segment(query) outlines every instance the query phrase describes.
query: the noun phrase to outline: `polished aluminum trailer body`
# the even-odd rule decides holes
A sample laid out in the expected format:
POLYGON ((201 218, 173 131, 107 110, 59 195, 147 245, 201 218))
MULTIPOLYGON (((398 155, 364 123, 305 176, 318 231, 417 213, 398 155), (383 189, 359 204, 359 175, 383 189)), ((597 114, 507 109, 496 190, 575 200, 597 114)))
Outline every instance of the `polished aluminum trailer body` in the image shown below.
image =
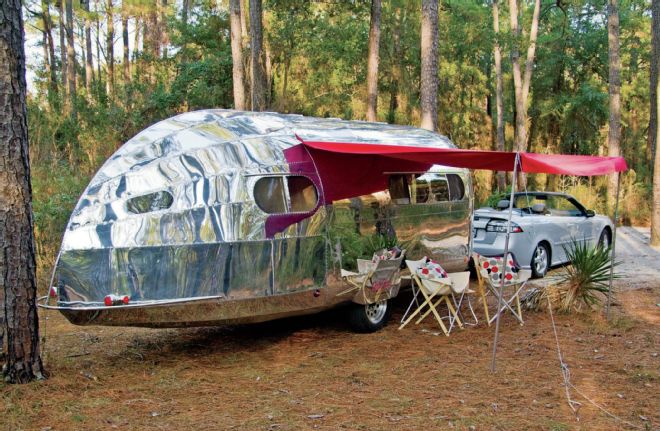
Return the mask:
MULTIPOLYGON (((76 205, 65 232, 52 281, 57 297, 49 299, 45 307, 59 309, 73 324, 162 327, 197 326, 260 321, 323 310, 351 299, 336 295, 345 287, 338 273, 346 255, 345 232, 357 239, 380 234, 393 236, 408 248, 408 255, 415 259, 425 255, 437 257, 449 271, 465 269, 467 262, 472 195, 469 171, 451 168, 433 167, 431 173, 409 176, 409 200, 393 199, 388 190, 340 201, 317 203, 303 219, 268 237, 264 226, 274 210, 255 203, 255 191, 270 193, 281 186, 287 212, 296 214, 293 185, 303 176, 294 173, 283 152, 306 139, 446 148, 454 147, 446 137, 413 127, 267 113, 208 110, 183 114, 155 124, 128 141, 99 170, 76 205), (105 306, 103 300, 108 294, 129 296, 129 305, 105 306), (262 178, 284 178, 266 182, 270 188, 257 184, 262 178), (410 181, 417 182, 417 193, 410 181)), ((317 201, 324 193, 313 185, 317 201)), ((305 200, 314 199, 307 186, 305 200)), ((392 173, 393 178, 411 174, 392 173)))

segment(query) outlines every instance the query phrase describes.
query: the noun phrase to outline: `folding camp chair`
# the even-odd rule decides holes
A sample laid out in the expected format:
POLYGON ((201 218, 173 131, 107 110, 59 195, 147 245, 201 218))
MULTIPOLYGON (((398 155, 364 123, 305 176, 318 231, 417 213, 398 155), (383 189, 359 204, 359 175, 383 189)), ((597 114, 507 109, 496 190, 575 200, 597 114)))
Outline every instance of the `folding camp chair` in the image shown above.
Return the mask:
MULTIPOLYGON (((419 314, 423 313, 414 324, 418 324, 430 314, 432 313, 447 337, 452 327, 456 322, 462 329, 463 325, 452 304, 454 280, 451 273, 445 278, 428 279, 422 278, 418 275, 418 269, 425 264, 425 258, 418 261, 405 260, 410 273, 414 296, 408 309, 410 310, 413 303, 417 303, 417 307, 401 324, 399 329, 403 328, 419 314), (449 309, 447 317, 441 317, 436 308, 444 301, 449 309), (444 324, 443 319, 448 319, 451 324, 449 330, 444 324), (416 298, 420 292, 424 300, 420 304, 416 298)), ((467 277, 462 276, 458 277, 456 288, 460 290, 466 289, 469 281, 469 272, 467 277)))
POLYGON ((341 275, 343 279, 350 287, 337 295, 343 295, 355 292, 353 301, 364 304, 372 304, 380 301, 384 299, 388 299, 396 295, 400 286, 400 268, 403 257, 403 252, 398 258, 390 259, 379 259, 375 262, 371 260, 357 259, 358 272, 354 272, 341 269, 341 275))
POLYGON ((493 256, 489 257, 480 255, 475 253, 473 257, 478 268, 477 272, 480 286, 483 290, 484 283, 490 292, 497 298, 499 294, 502 283, 502 277, 504 277, 504 289, 511 289, 513 293, 509 295, 502 292, 502 303, 500 308, 491 318, 487 318, 490 325, 501 313, 508 309, 522 326, 523 321, 520 303, 520 293, 530 278, 532 274, 531 270, 520 269, 511 253, 507 254, 506 265, 503 256, 493 256), (515 300, 515 310, 513 305, 515 300))

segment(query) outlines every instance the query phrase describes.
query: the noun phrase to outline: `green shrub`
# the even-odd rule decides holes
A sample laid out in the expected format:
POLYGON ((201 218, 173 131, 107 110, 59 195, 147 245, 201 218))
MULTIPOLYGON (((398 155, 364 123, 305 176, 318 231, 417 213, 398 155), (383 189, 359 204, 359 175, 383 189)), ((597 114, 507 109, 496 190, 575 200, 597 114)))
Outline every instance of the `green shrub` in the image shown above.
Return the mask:
MULTIPOLYGON (((572 310, 580 311, 584 308, 588 308, 599 303, 604 294, 608 293, 610 272, 612 265, 610 248, 589 245, 586 241, 573 240, 569 247, 563 247, 571 264, 566 266, 560 278, 561 282, 557 289, 559 294, 556 299, 558 308, 566 313, 572 310)), ((614 278, 620 277, 617 273, 613 273, 614 278)), ((615 268, 621 262, 614 262, 615 268)))

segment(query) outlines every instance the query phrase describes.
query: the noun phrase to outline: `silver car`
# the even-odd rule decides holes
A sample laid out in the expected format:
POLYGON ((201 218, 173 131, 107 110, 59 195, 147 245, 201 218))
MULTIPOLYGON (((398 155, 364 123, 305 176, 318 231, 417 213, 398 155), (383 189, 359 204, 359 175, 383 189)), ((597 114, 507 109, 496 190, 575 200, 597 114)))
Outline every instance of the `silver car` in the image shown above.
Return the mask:
MULTIPOLYGON (((593 210, 588 210, 573 197, 562 193, 540 192, 515 193, 510 236, 509 249, 521 267, 532 270, 534 277, 543 277, 551 266, 562 264, 568 261, 565 251, 574 240, 585 240, 591 244, 597 244, 608 247, 611 242, 613 225, 608 217, 595 214, 593 210)), ((480 208, 474 212, 472 230, 474 251, 485 256, 501 255, 504 251, 509 204, 509 200, 500 200, 495 208, 480 208)))

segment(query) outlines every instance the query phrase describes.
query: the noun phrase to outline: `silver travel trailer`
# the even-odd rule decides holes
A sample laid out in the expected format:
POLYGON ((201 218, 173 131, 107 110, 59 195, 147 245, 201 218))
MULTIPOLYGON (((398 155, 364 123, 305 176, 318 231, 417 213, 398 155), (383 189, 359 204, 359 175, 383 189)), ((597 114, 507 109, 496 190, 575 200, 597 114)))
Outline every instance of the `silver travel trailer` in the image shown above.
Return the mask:
MULTIPOLYGON (((382 190, 346 199, 326 200, 330 194, 314 176, 314 164, 308 164, 308 170, 297 169, 287 155, 304 140, 444 148, 455 148, 444 136, 412 127, 268 113, 207 110, 182 114, 153 125, 124 144, 98 171, 80 198, 67 225, 51 283, 50 298, 40 305, 61 311, 73 324, 157 327, 183 327, 264 321, 287 316, 314 313, 355 299, 338 293, 346 288, 339 269, 354 266, 356 257, 370 257, 374 250, 395 242, 407 250, 406 258, 433 256, 449 271, 465 270, 469 253, 472 192, 469 170, 435 166, 424 172, 390 169, 382 190)), ((377 329, 388 307, 386 300, 373 304, 352 304, 351 312, 377 329)), ((341 178, 345 181, 364 181, 359 178, 341 178)))

